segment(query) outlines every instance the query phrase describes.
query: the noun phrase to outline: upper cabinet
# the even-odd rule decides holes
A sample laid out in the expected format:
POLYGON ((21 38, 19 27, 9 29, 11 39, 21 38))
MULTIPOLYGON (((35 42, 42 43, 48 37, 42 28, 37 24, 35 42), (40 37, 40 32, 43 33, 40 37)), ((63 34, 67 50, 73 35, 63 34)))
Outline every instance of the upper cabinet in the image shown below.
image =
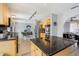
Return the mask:
POLYGON ((0 5, 0 24, 5 25, 9 25, 9 22, 8 24, 9 20, 9 10, 7 4, 3 3, 1 4, 0 5))
POLYGON ((0 6, 0 24, 3 24, 3 8, 1 3, 0 6))

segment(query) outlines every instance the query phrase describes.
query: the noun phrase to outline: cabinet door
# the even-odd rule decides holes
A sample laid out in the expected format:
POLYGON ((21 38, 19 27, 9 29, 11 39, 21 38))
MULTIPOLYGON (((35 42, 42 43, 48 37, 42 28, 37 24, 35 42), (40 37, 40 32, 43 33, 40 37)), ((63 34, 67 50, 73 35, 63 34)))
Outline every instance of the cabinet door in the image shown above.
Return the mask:
POLYGON ((6 25, 10 24, 8 23, 9 19, 8 20, 9 16, 9 12, 7 4, 3 4, 3 21, 5 25, 6 25))
POLYGON ((35 45, 36 50, 37 51, 35 51, 37 56, 42 56, 42 51, 36 46, 35 45))
POLYGON ((35 48, 33 43, 31 41, 31 55, 34 56, 35 54, 35 48))
POLYGON ((66 56, 70 55, 70 50, 71 49, 67 48, 63 50, 54 55, 55 56, 66 56))
POLYGON ((8 41, 0 41, 0 53, 2 53, 6 55, 15 56, 16 54, 16 50, 17 52, 16 47, 16 40, 10 40, 8 41))
POLYGON ((3 3, 1 3, 0 6, 0 24, 8 25, 8 23, 9 19, 8 21, 9 16, 9 12, 7 4, 3 3))

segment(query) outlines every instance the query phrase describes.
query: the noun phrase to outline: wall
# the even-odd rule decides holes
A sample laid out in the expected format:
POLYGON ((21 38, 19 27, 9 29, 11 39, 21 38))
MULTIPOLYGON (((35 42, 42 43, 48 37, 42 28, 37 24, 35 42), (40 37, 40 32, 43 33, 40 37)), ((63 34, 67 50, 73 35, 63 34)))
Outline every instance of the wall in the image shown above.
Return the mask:
POLYGON ((67 33, 65 32, 70 32, 70 22, 65 22, 64 25, 64 32, 67 33))

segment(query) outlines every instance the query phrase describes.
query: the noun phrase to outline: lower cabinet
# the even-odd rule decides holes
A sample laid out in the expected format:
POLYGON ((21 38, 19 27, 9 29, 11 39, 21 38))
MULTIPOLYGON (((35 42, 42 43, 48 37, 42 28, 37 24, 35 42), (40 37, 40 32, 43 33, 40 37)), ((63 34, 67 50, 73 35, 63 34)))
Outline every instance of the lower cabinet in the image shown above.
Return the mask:
POLYGON ((41 56, 45 55, 33 42, 31 42, 31 55, 34 56, 41 56))
POLYGON ((68 48, 65 49, 55 54, 54 56, 66 56, 70 55, 70 49, 68 48))
POLYGON ((16 40, 6 40, 8 41, 3 40, 5 41, 0 41, 0 53, 1 53, 5 56, 15 56, 16 54, 17 48, 16 44, 16 40))

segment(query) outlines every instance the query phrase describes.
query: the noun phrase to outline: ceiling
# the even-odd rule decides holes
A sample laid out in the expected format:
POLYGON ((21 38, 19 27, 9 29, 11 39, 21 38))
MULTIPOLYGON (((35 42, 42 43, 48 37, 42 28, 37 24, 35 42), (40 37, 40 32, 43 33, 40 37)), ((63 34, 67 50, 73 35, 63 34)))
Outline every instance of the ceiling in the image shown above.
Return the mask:
POLYGON ((10 12, 19 13, 30 15, 31 15, 36 11, 37 11, 37 15, 38 15, 42 16, 40 15, 45 16, 52 14, 52 13, 56 14, 60 15, 58 14, 63 14, 69 11, 71 11, 71 9, 69 9, 75 5, 79 5, 79 4, 73 3, 9 3, 8 6, 9 6, 10 12))

